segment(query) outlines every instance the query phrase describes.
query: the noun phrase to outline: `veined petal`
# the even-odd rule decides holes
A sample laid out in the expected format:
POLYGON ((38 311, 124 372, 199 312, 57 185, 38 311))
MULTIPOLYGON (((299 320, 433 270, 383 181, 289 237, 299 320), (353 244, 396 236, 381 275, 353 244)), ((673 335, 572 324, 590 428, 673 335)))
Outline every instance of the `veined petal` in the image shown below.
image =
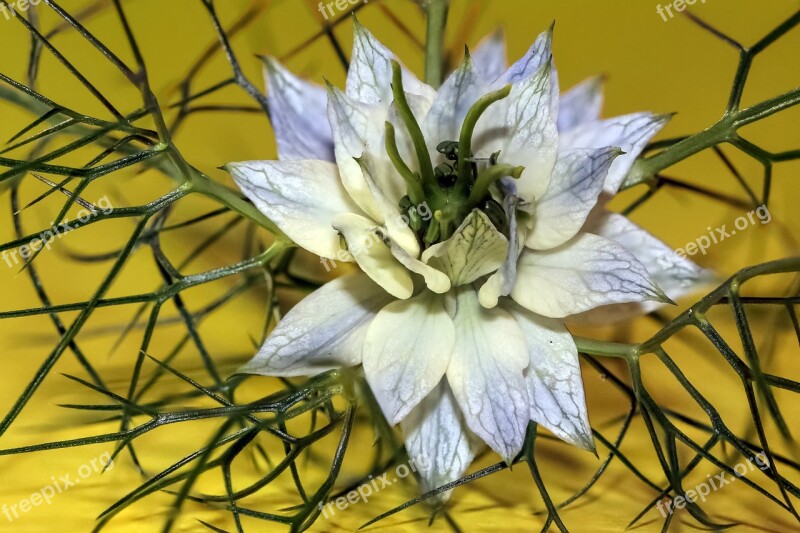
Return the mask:
POLYGON ((551 79, 552 68, 548 62, 533 75, 514 86, 507 100, 507 108, 505 120, 507 128, 507 139, 499 158, 501 162, 524 166, 525 170, 516 184, 519 197, 530 204, 544 194, 548 186, 558 153, 558 133, 556 123, 556 114, 552 106, 551 79))
POLYGON ((278 376, 311 376, 333 368, 354 366, 361 363, 362 348, 368 325, 380 309, 394 299, 362 273, 338 277, 324 285, 302 300, 286 314, 271 333, 259 351, 238 373, 278 376))
POLYGON ((603 189, 611 194, 616 194, 625 177, 647 144, 657 132, 661 130, 670 118, 670 115, 655 115, 651 113, 636 113, 582 124, 562 135, 560 140, 562 148, 598 148, 610 146, 620 147, 625 154, 616 159, 609 172, 603 189))
POLYGON ((483 38, 472 53, 472 58, 479 73, 483 80, 488 83, 495 81, 498 78, 506 71, 507 66, 506 45, 504 32, 501 28, 491 34, 483 38))
POLYGON ((437 386, 447 369, 455 340, 455 328, 442 303, 442 297, 426 290, 413 298, 392 302, 381 310, 372 322, 367 332, 363 353, 363 364, 366 378, 389 423, 393 425, 401 421, 437 386))
MULTIPOLYGON (((390 50, 378 41, 366 28, 356 21, 354 26, 354 38, 353 51, 348 72, 346 91, 348 96, 363 103, 388 105, 392 100, 392 92, 391 83, 392 75, 391 62, 395 57, 390 50)), ((419 80, 407 69, 403 68, 403 83, 406 92, 422 95, 432 100, 435 94, 435 90, 419 80)))
POLYGON ((535 206, 534 225, 526 240, 526 246, 535 249, 549 249, 560 245, 575 236, 584 224, 592 209, 596 205, 608 172, 614 160, 621 152, 616 146, 597 149, 573 149, 560 152, 547 190, 535 206))
POLYGON ((557 122, 559 132, 564 133, 582 124, 599 120, 603 104, 603 76, 595 76, 576 85, 561 95, 559 105, 559 110, 557 122))
POLYGON ((358 213, 359 209, 351 200, 341 184, 336 166, 332 163, 321 161, 251 161, 228 164, 224 167, 252 203, 298 245, 319 256, 333 258, 341 249, 337 232, 331 225, 331 220, 337 215, 343 213, 358 213))
POLYGON ((608 239, 583 232, 559 247, 548 251, 534 251, 527 248, 519 258, 517 282, 511 295, 515 301, 535 313, 554 318, 560 318, 612 303, 638 302, 647 300, 668 301, 641 263, 619 244, 608 239))
POLYGON ((518 224, 518 212, 517 207, 519 202, 515 194, 508 194, 504 200, 503 206, 509 225, 509 245, 506 259, 497 271, 488 278, 479 291, 479 300, 482 306, 489 308, 496 306, 500 297, 509 295, 514 287, 517 275, 517 263, 524 246, 528 231, 527 224, 518 224))
MULTIPOLYGON (((670 299, 676 300, 709 284, 717 281, 715 274, 711 271, 702 268, 687 258, 679 255, 670 247, 622 215, 603 210, 598 210, 587 221, 584 231, 592 233, 617 242, 643 263, 654 280, 670 299)), ((613 305, 586 312, 573 318, 576 321, 594 324, 609 324, 651 312, 663 304, 657 302, 638 302, 619 305, 613 305)))
POLYGON ((413 292, 413 282, 409 272, 392 254, 388 246, 384 243, 380 228, 372 221, 360 215, 347 213, 335 216, 331 225, 343 235, 348 246, 348 251, 361 268, 368 276, 396 298, 405 299, 410 297, 413 292))
POLYGON ((527 80, 548 64, 551 68, 550 77, 550 110, 554 117, 558 114, 559 100, 559 91, 558 74, 552 60, 552 46, 554 23, 546 31, 541 33, 524 56, 510 67, 506 72, 495 81, 495 86, 501 86, 506 83, 512 83, 516 84, 527 80))
POLYGON ((464 119, 470 109, 480 97, 488 92, 482 79, 476 69, 472 60, 468 56, 464 61, 445 81, 439 90, 430 110, 422 123, 423 132, 428 143, 435 147, 439 142, 447 140, 458 140, 464 119))
POLYGON ((380 176, 385 178, 389 173, 394 173, 395 169, 390 169, 376 161, 370 155, 364 155, 359 161, 364 178, 386 228, 390 239, 406 252, 412 258, 419 258, 420 248, 417 237, 409 225, 409 219, 401 215, 398 202, 390 199, 379 185, 376 178, 380 176))
POLYGON ((273 58, 265 58, 265 77, 268 90, 267 99, 271 113, 271 120, 278 147, 278 155, 281 160, 316 160, 333 161, 333 140, 330 125, 320 117, 326 117, 327 99, 325 91, 322 87, 296 77, 273 58))
POLYGON ((448 275, 454 286, 471 283, 479 278, 496 270, 503 262, 506 257, 508 249, 508 241, 505 236, 496 229, 489 219, 482 211, 473 210, 449 239, 430 247, 423 252, 422 257, 423 262, 439 268, 448 275))
POLYGON ((535 315, 510 301, 506 308, 515 319, 526 340, 530 361, 526 376, 530 401, 532 419, 549 430, 555 435, 569 443, 592 452, 595 448, 591 427, 589 422, 577 348, 570 334, 560 321, 535 315))
POLYGON ((541 69, 541 67, 550 62, 552 54, 553 25, 549 29, 541 33, 523 57, 513 64, 498 80, 498 82, 507 83, 517 83, 528 79, 541 69))
MULTIPOLYGON (((447 381, 443 379, 439 384, 400 424, 404 437, 407 453, 420 477, 422 492, 427 492, 461 478, 480 449, 482 443, 468 428, 447 381)), ((436 502, 441 505, 447 502, 452 491, 447 491, 436 496, 436 502)))
POLYGON ((432 291, 439 294, 447 293, 452 286, 450 278, 444 273, 411 256, 401 247, 392 241, 390 245, 392 253, 397 260, 410 271, 423 276, 427 287, 432 291))
POLYGON ((451 312, 455 326, 455 344, 447 374, 447 379, 462 410, 468 426, 509 464, 521 449, 527 425, 530 419, 529 402, 524 375, 529 359, 523 335, 512 316, 501 308, 486 309, 479 304, 476 292, 469 285, 458 289, 454 310, 451 312))
POLYGON ((364 104, 352 99, 335 87, 329 86, 328 113, 333 135, 336 160, 343 185, 352 198, 370 217, 379 222, 383 222, 383 215, 368 185, 361 166, 356 160, 368 152, 377 153, 383 150, 384 123, 388 115, 386 107, 364 104))

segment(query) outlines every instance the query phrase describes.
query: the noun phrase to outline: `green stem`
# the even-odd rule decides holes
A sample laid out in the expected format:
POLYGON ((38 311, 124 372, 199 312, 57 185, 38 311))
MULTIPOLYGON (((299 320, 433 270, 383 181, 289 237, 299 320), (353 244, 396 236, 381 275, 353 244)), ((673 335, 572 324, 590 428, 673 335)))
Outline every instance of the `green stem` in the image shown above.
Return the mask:
POLYGON ((759 121, 796 105, 800 104, 800 88, 796 88, 788 92, 773 98, 764 101, 749 108, 739 111, 734 114, 734 122, 737 129, 753 122, 759 121))
POLYGON ((726 113, 719 121, 707 129, 672 145, 653 156, 637 161, 621 187, 622 190, 651 181, 660 172, 704 150, 725 142, 730 142, 738 139, 737 130, 745 125, 762 120, 770 116, 800 104, 800 87, 745 109, 726 113))
POLYGON ((425 82, 437 89, 440 85, 443 77, 444 39, 444 33, 446 25, 449 6, 449 0, 426 0, 424 7, 427 18, 427 25, 425 55, 425 82))
POLYGON ((701 132, 691 136, 675 144, 653 156, 646 159, 639 159, 631 170, 621 188, 623 190, 652 180, 657 173, 699 152, 728 140, 733 132, 732 122, 729 117, 725 117, 709 128, 701 132))
POLYGON ((591 355, 611 357, 617 357, 626 359, 630 359, 637 356, 636 345, 608 342, 575 336, 573 339, 579 352, 591 355))

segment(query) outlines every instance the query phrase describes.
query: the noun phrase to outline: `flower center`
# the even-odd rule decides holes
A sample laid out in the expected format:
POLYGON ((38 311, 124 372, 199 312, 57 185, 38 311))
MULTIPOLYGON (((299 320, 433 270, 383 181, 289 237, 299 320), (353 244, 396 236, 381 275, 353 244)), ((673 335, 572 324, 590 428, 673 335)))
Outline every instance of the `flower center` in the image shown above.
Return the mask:
POLYGON ((498 163, 499 151, 486 158, 475 158, 472 151, 472 140, 475 127, 482 114, 494 103, 508 96, 511 89, 510 85, 481 97, 467 113, 458 140, 446 140, 439 143, 436 150, 448 160, 433 168, 424 135, 409 106, 404 93, 400 65, 393 61, 393 94, 398 113, 410 136, 418 162, 419 172, 413 172, 401 157, 397 146, 394 125, 386 121, 386 149, 391 161, 407 185, 407 195, 400 200, 400 209, 408 215, 409 223, 422 242, 428 246, 448 239, 474 208, 484 211, 499 231, 504 232, 507 224, 505 212, 500 204, 492 198, 490 187, 500 179, 506 177, 519 178, 524 168, 498 163), (420 218, 418 207, 426 203, 433 214, 427 221, 420 218))

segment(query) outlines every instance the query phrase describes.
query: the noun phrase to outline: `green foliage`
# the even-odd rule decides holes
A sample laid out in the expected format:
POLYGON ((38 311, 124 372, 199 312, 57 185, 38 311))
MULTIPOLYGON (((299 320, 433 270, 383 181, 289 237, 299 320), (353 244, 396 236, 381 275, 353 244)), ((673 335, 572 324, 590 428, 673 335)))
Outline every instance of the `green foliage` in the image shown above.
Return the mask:
MULTIPOLYGON (((89 184, 132 171, 155 171, 172 178, 173 190, 140 206, 115 208, 73 225, 72 232, 119 218, 133 223, 125 245, 110 254, 72 257, 77 262, 107 262, 110 270, 87 301, 54 305, 35 264, 36 251, 23 268, 41 303, 38 307, 0 312, 2 321, 35 316, 49 316, 60 338, 0 423, 0 436, 9 429, 65 353, 76 358, 86 375, 71 380, 103 398, 103 403, 64 405, 60 407, 92 412, 98 422, 112 420, 120 424, 117 432, 1 450, 4 455, 113 442, 116 456, 127 453, 145 476, 144 482, 101 514, 96 529, 104 529, 120 511, 159 491, 173 494, 172 512, 165 518, 164 531, 169 531, 187 500, 232 514, 237 531, 243 531, 243 516, 305 530, 319 515, 319 504, 336 495, 344 455, 360 414, 383 435, 371 472, 380 472, 404 453, 382 422, 358 375, 334 370, 299 384, 285 382, 281 391, 244 404, 234 400, 245 378, 226 379, 218 358, 206 348, 197 327, 230 301, 250 295, 255 286, 268 289, 265 333, 277 317, 275 288, 282 285, 309 290, 317 285, 291 273, 296 258, 292 243, 237 192, 216 183, 184 158, 173 140, 175 133, 192 113, 270 113, 264 94, 243 73, 229 39, 265 11, 266 1, 254 1, 228 29, 219 21, 214 0, 201 0, 216 32, 216 40, 180 84, 180 97, 164 109, 151 91, 144 58, 125 13, 125 0, 98 0, 74 14, 50 0, 38 9, 53 10, 64 22, 50 33, 42 33, 35 6, 17 20, 31 35, 27 81, 16 81, 0 72, 0 100, 29 112, 34 118, 24 129, 11 133, 8 145, 0 154, 0 183, 7 189, 17 237, 0 245, 0 251, 14 250, 43 232, 24 233, 18 190, 23 179, 39 179, 51 188, 24 208, 30 208, 51 195, 65 195, 63 207, 48 230, 54 231, 75 204, 93 208, 82 196, 89 184), (120 343, 144 320, 139 350, 128 377, 125 395, 115 394, 81 347, 79 336, 91 316, 131 304, 138 308, 131 322, 121 330, 120 343), (122 113, 52 44, 55 36, 67 32, 77 34, 100 53, 141 96, 136 111, 122 113), (213 435, 194 451, 152 476, 139 459, 148 453, 140 438, 162 427, 208 423, 214 422, 213 435), (66 107, 36 90, 44 53, 56 58, 114 119, 101 119, 66 107), (163 284, 153 292, 112 297, 107 294, 137 250, 149 249, 163 284), (245 223, 246 245, 241 259, 220 268, 186 276, 184 269, 217 242, 228 238, 245 223), (129 65, 103 44, 81 21, 110 10, 126 36, 135 65, 129 65), (268 511, 249 508, 242 500, 259 493, 287 472, 293 478, 298 506, 268 511), (220 225, 212 235, 196 241, 188 258, 176 266, 162 248, 162 236, 208 222, 220 225), (184 332, 169 355, 160 361, 148 356, 155 332, 167 323, 162 316, 166 304, 173 304, 184 332), (212 303, 195 310, 185 303, 185 291, 225 279, 231 281, 212 303), (220 53, 230 64, 230 76, 198 91, 196 77, 203 66, 220 53), (176 204, 198 194, 216 202, 216 208, 180 222, 173 221, 176 204), (324 481, 311 486, 301 478, 299 460, 315 455, 331 457, 324 481), (252 99, 251 107, 203 105, 202 100, 236 85, 252 99), (234 461, 249 457, 267 465, 257 480, 242 487, 234 479, 234 461), (205 372, 201 383, 172 364, 186 346, 197 354, 205 372), (195 482, 207 472, 218 472, 225 481, 225 494, 200 494, 195 482), (254 226, 269 229, 275 237, 270 247, 262 249, 254 226), (67 165, 61 161, 91 149, 94 155, 82 166, 67 165), (339 437, 332 454, 314 453, 329 434, 339 437), (298 421, 309 422, 307 431, 299 436, 286 427, 298 421), (277 441, 285 453, 275 460, 266 450, 277 441), (184 407, 188 402, 211 402, 212 407, 184 407), (28 156, 16 160, 5 155, 25 150, 28 156), (69 138, 69 143, 54 149, 55 139, 69 138), (70 324, 63 317, 69 312, 78 314, 70 324), (156 369, 146 375, 146 364, 156 369)), ((736 455, 747 458, 762 452, 769 458, 769 490, 744 477, 742 482, 800 520, 791 499, 800 497, 800 489, 781 473, 800 469, 793 459, 774 453, 765 426, 773 422, 784 440, 794 442, 773 391, 779 389, 800 394, 800 382, 764 372, 748 317, 766 308, 786 313, 800 341, 797 288, 788 296, 742 296, 742 287, 753 280, 778 273, 800 273, 799 257, 755 266, 741 271, 676 319, 664 322, 660 332, 642 344, 628 345, 576 339, 587 365, 603 375, 630 403, 613 440, 595 428, 594 435, 609 451, 584 488, 562 503, 552 501, 535 460, 536 426, 530 426, 525 448, 515 462, 526 462, 549 513, 543 532, 552 526, 567 531, 558 511, 585 495, 616 459, 653 490, 654 500, 630 524, 636 524, 661 498, 684 493, 684 480, 704 461, 729 474, 736 455), (737 434, 674 362, 664 344, 691 328, 697 329, 741 380, 741 390, 749 406, 755 438, 737 434), (641 377, 640 361, 647 356, 658 360, 708 417, 701 421, 658 404, 641 377), (648 477, 620 450, 635 418, 644 420, 666 481, 648 477), (744 351, 743 358, 723 338, 706 314, 716 306, 731 309, 744 351), (603 363, 608 358, 622 358, 629 375, 618 375, 603 363), (689 462, 679 460, 679 445, 694 453, 689 462), (702 443, 688 436, 685 426, 706 435, 702 443), (727 454, 722 446, 729 445, 737 454, 727 454)), ((698 24, 738 50, 741 58, 726 111, 720 122, 693 136, 657 142, 649 148, 655 154, 638 162, 625 185, 648 184, 648 192, 627 211, 640 207, 662 186, 682 187, 726 202, 743 203, 664 176, 661 171, 705 149, 713 149, 739 181, 752 206, 769 201, 772 165, 800 157, 800 149, 773 154, 739 136, 738 129, 800 103, 800 88, 742 110, 739 104, 753 58, 800 23, 800 11, 748 49, 703 22, 698 24), (726 142, 764 165, 764 185, 758 198, 719 146, 726 142)), ((441 49, 447 4, 432 0, 426 4, 432 19, 428 27, 427 71, 432 79, 441 79, 441 49)), ((372 523, 450 489, 509 468, 499 463, 415 499, 374 519, 372 523)), ((346 66, 346 60, 330 28, 348 17, 343 16, 325 25, 316 38, 329 40, 346 66)), ((711 527, 722 527, 693 502, 686 508, 699 523, 711 527)), ((210 531, 220 529, 201 521, 210 531)), ((444 517, 457 530, 453 517, 444 517)))

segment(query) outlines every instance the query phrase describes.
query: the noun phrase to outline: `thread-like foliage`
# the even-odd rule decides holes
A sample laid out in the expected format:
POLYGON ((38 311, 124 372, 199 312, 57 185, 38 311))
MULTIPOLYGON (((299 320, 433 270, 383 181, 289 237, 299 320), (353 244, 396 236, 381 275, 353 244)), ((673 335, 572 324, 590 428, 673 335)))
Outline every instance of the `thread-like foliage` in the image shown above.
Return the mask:
MULTIPOLYGON (((298 531, 308 528, 320 514, 320 505, 403 459, 402 447, 378 413, 358 371, 332 371, 299 383, 283 381, 278 391, 245 403, 236 400, 245 378, 226 379, 234 367, 207 348, 199 327, 235 300, 258 297, 265 302, 264 336, 279 318, 276 289, 312 290, 319 284, 295 273, 298 256, 290 241, 237 192, 217 183, 183 156, 174 138, 192 116, 211 113, 270 114, 263 90, 245 75, 231 42, 236 35, 269 11, 269 0, 252 0, 227 27, 221 21, 215 0, 199 0, 211 24, 210 44, 181 79, 172 101, 158 102, 150 85, 146 60, 139 46, 140 30, 128 24, 128 0, 95 0, 76 12, 50 0, 14 19, 31 35, 26 80, 15 80, 0 70, 0 104, 28 111, 32 121, 19 131, 2 132, 10 139, 0 154, 0 188, 5 189, 16 237, 0 245, 0 252, 18 250, 45 232, 75 232, 121 220, 129 222, 123 246, 101 254, 69 253, 64 269, 89 263, 109 266, 90 298, 72 304, 54 304, 49 297, 51 282, 37 267, 37 250, 20 266, 41 305, 0 311, 0 321, 46 316, 60 336, 18 398, 0 420, 0 442, 63 357, 74 357, 85 375, 69 377, 94 402, 60 406, 92 413, 97 423, 113 421, 120 427, 114 432, 0 450, 3 456, 103 443, 114 446, 114 459, 125 453, 142 472, 145 481, 99 515, 96 530, 106 528, 120 512, 157 492, 172 494, 172 512, 165 516, 164 531, 170 531, 188 500, 230 514, 235 531, 244 531, 248 520, 266 521, 298 531), (136 334, 141 338, 122 389, 95 367, 98 356, 83 349, 89 318, 119 309, 134 309, 131 321, 115 330, 120 336, 112 351, 136 334), (56 39, 67 32, 79 36, 137 92, 137 104, 120 108, 59 50, 56 39), (148 172, 168 177, 171 190, 140 205, 103 209, 83 198, 89 186, 148 172), (196 435, 195 426, 213 424, 207 440, 157 473, 150 473, 142 437, 165 426, 188 428, 173 434, 196 435), (53 57, 98 103, 106 119, 61 104, 51 88, 38 88, 43 56, 53 57), (380 436, 371 465, 362 480, 341 481, 341 467, 353 430, 372 424, 380 436), (109 296, 126 267, 146 254, 161 283, 151 292, 109 296), (291 479, 296 506, 286 509, 267 509, 247 503, 278 480, 291 479), (127 63, 89 29, 91 18, 110 15, 128 43, 127 63), (219 242, 243 243, 241 257, 219 268, 186 274, 219 242), (29 233, 22 216, 52 196, 65 199, 51 226, 29 233), (160 360, 150 356, 158 330, 180 326, 181 336, 160 360), (201 87, 200 74, 219 55, 228 60, 229 76, 201 87), (164 241, 177 232, 191 236, 189 255, 176 263, 164 241), (210 284, 219 289, 216 298, 202 306, 187 303, 187 291, 210 284), (214 96, 235 87, 249 97, 248 105, 211 105, 214 96), (221 477, 225 491, 217 494, 200 493, 195 484, 208 472, 221 477), (215 205, 187 218, 176 215, 180 205, 201 196, 215 205), (20 187, 25 180, 39 180, 47 191, 21 206, 20 187), (305 480, 301 461, 313 459, 326 475, 320 480, 305 480), (192 375, 179 366, 178 354, 192 352, 202 370, 192 375), (93 216, 65 227, 60 224, 76 206, 89 210, 93 216), (257 477, 242 484, 236 477, 242 463, 256 465, 257 477), (46 31, 38 21, 42 9, 58 16, 59 22, 46 31), (265 246, 260 226, 273 234, 265 246)), ((703 461, 732 476, 735 459, 767 455, 769 487, 743 477, 742 482, 800 521, 792 499, 800 498, 800 489, 785 472, 800 472, 797 461, 774 452, 773 439, 795 443, 774 392, 800 393, 800 382, 767 372, 753 335, 752 317, 768 312, 775 322, 786 321, 800 340, 796 307, 800 301, 796 282, 780 294, 743 295, 743 288, 768 275, 800 273, 800 257, 750 267, 738 273, 677 318, 662 322, 660 332, 641 344, 619 344, 576 338, 587 368, 599 372, 625 399, 629 407, 618 421, 614 438, 594 427, 595 438, 607 451, 597 470, 582 489, 562 503, 552 500, 536 460, 537 427, 532 423, 517 463, 526 463, 548 514, 543 529, 568 530, 558 511, 586 495, 615 459, 653 490, 653 502, 630 521, 634 525, 662 499, 685 493, 685 481, 703 461), (750 431, 736 430, 688 378, 666 349, 668 342, 696 329, 742 383, 739 393, 751 410, 750 431), (700 420, 661 404, 642 376, 641 360, 655 358, 707 416, 700 420), (643 420, 664 477, 650 477, 621 451, 634 421, 643 420), (724 308, 735 323, 742 349, 738 351, 721 335, 710 315, 719 316, 724 308), (607 358, 622 359, 628 371, 624 376, 608 367, 607 358), (679 449, 689 450, 691 459, 682 461, 679 449)), ((800 149, 774 154, 740 136, 737 130, 800 103, 800 88, 741 110, 740 103, 753 59, 800 23, 800 11, 748 48, 702 21, 696 23, 739 51, 740 58, 726 111, 720 121, 696 135, 654 143, 629 176, 625 187, 646 183, 648 191, 625 211, 637 210, 662 187, 677 187, 743 207, 769 202, 773 165, 800 158, 800 149), (724 196, 664 175, 664 170, 704 150, 713 150, 741 185, 745 200, 724 196), (726 143, 764 165, 761 195, 752 190, 723 149, 726 143)), ((502 461, 416 498, 372 520, 370 524, 445 491, 507 469, 502 461)), ((350 13, 323 23, 318 33, 300 48, 325 40, 346 69, 348 60, 333 31, 350 13)), ((416 39, 397 13, 379 1, 352 8, 379 10, 412 40, 416 39)), ((686 509, 701 525, 724 526, 691 501, 686 509)), ((456 521, 444 512, 445 521, 457 530, 456 521)), ((222 531, 209 523, 199 522, 211 531, 222 531)), ((667 531, 674 515, 663 522, 667 531)))

